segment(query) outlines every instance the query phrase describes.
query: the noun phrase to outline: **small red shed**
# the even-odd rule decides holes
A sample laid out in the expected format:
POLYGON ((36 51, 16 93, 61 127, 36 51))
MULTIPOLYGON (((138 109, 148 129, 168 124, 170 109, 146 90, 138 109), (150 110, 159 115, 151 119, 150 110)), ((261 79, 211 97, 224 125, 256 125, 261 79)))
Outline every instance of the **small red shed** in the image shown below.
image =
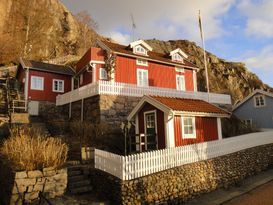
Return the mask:
POLYGON ((67 92, 71 91, 73 86, 73 77, 75 73, 73 69, 67 66, 58 65, 41 62, 38 61, 28 60, 20 58, 18 67, 16 77, 20 85, 20 90, 24 96, 24 100, 29 101, 39 101, 56 102, 56 96, 67 92))
POLYGON ((221 118, 229 117, 229 113, 207 102, 201 100, 185 99, 178 98, 158 97, 144 96, 129 115, 127 119, 130 121, 134 121, 136 136, 142 136, 146 139, 139 139, 140 144, 136 146, 136 151, 160 149, 168 148, 190 144, 215 140, 222 139, 221 118))

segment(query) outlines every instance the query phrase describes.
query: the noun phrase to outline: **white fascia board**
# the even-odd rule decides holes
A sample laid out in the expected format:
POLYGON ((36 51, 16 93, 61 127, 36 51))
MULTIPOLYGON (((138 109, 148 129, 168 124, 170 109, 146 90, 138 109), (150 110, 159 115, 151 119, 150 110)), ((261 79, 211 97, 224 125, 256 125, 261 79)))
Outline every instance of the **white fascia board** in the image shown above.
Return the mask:
POLYGON ((215 117, 224 118, 228 118, 231 116, 227 114, 213 113, 209 113, 199 112, 195 112, 179 111, 174 111, 175 116, 176 115, 185 116, 192 116, 207 117, 215 117))
POLYGON ((132 48, 138 45, 142 45, 143 46, 150 51, 151 51, 154 49, 144 41, 142 40, 137 40, 139 41, 135 41, 129 44, 131 48, 132 48))

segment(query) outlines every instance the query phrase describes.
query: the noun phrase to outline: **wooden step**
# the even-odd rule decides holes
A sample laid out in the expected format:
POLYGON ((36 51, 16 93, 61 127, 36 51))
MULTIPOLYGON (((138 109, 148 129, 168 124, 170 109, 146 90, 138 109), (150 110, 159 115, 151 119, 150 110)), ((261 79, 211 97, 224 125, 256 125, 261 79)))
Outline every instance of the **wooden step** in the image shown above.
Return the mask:
POLYGON ((84 180, 78 181, 77 182, 69 183, 68 186, 70 190, 77 188, 89 186, 90 184, 90 180, 88 179, 84 180))
POLYGON ((93 190, 92 186, 83 186, 85 187, 74 188, 70 190, 70 193, 73 194, 81 194, 91 192, 93 190))

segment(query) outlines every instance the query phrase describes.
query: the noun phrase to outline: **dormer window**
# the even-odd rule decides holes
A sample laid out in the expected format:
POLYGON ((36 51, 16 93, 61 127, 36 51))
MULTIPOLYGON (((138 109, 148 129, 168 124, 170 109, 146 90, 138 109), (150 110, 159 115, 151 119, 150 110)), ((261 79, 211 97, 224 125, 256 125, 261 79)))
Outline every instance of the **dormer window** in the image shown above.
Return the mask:
POLYGON ((265 97, 264 95, 258 95, 254 97, 254 106, 258 108, 258 107, 262 107, 266 106, 265 97))
POLYGON ((171 60, 176 61, 183 62, 183 59, 181 55, 177 53, 176 52, 173 56, 173 59, 171 60))
POLYGON ((188 58, 188 56, 179 48, 177 49, 176 49, 170 52, 170 54, 172 61, 175 61, 183 63, 183 60, 188 58))
POLYGON ((134 51, 135 49, 135 53, 145 55, 147 55, 147 50, 142 47, 143 46, 137 45, 139 46, 135 46, 134 51))
POLYGON ((140 40, 130 43, 129 47, 130 45, 130 49, 131 48, 133 49, 133 53, 143 55, 148 55, 148 51, 152 51, 152 47, 150 47, 147 43, 142 40, 140 40))

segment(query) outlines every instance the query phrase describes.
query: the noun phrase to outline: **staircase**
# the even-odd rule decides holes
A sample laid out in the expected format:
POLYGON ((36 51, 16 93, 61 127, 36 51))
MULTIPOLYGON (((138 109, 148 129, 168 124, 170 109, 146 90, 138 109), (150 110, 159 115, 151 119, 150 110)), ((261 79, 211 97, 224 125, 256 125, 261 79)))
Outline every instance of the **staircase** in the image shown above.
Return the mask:
POLYGON ((79 166, 74 166, 68 167, 68 192, 71 194, 82 194, 90 192, 93 190, 89 177, 89 173, 88 168, 87 166, 77 165, 79 166))

